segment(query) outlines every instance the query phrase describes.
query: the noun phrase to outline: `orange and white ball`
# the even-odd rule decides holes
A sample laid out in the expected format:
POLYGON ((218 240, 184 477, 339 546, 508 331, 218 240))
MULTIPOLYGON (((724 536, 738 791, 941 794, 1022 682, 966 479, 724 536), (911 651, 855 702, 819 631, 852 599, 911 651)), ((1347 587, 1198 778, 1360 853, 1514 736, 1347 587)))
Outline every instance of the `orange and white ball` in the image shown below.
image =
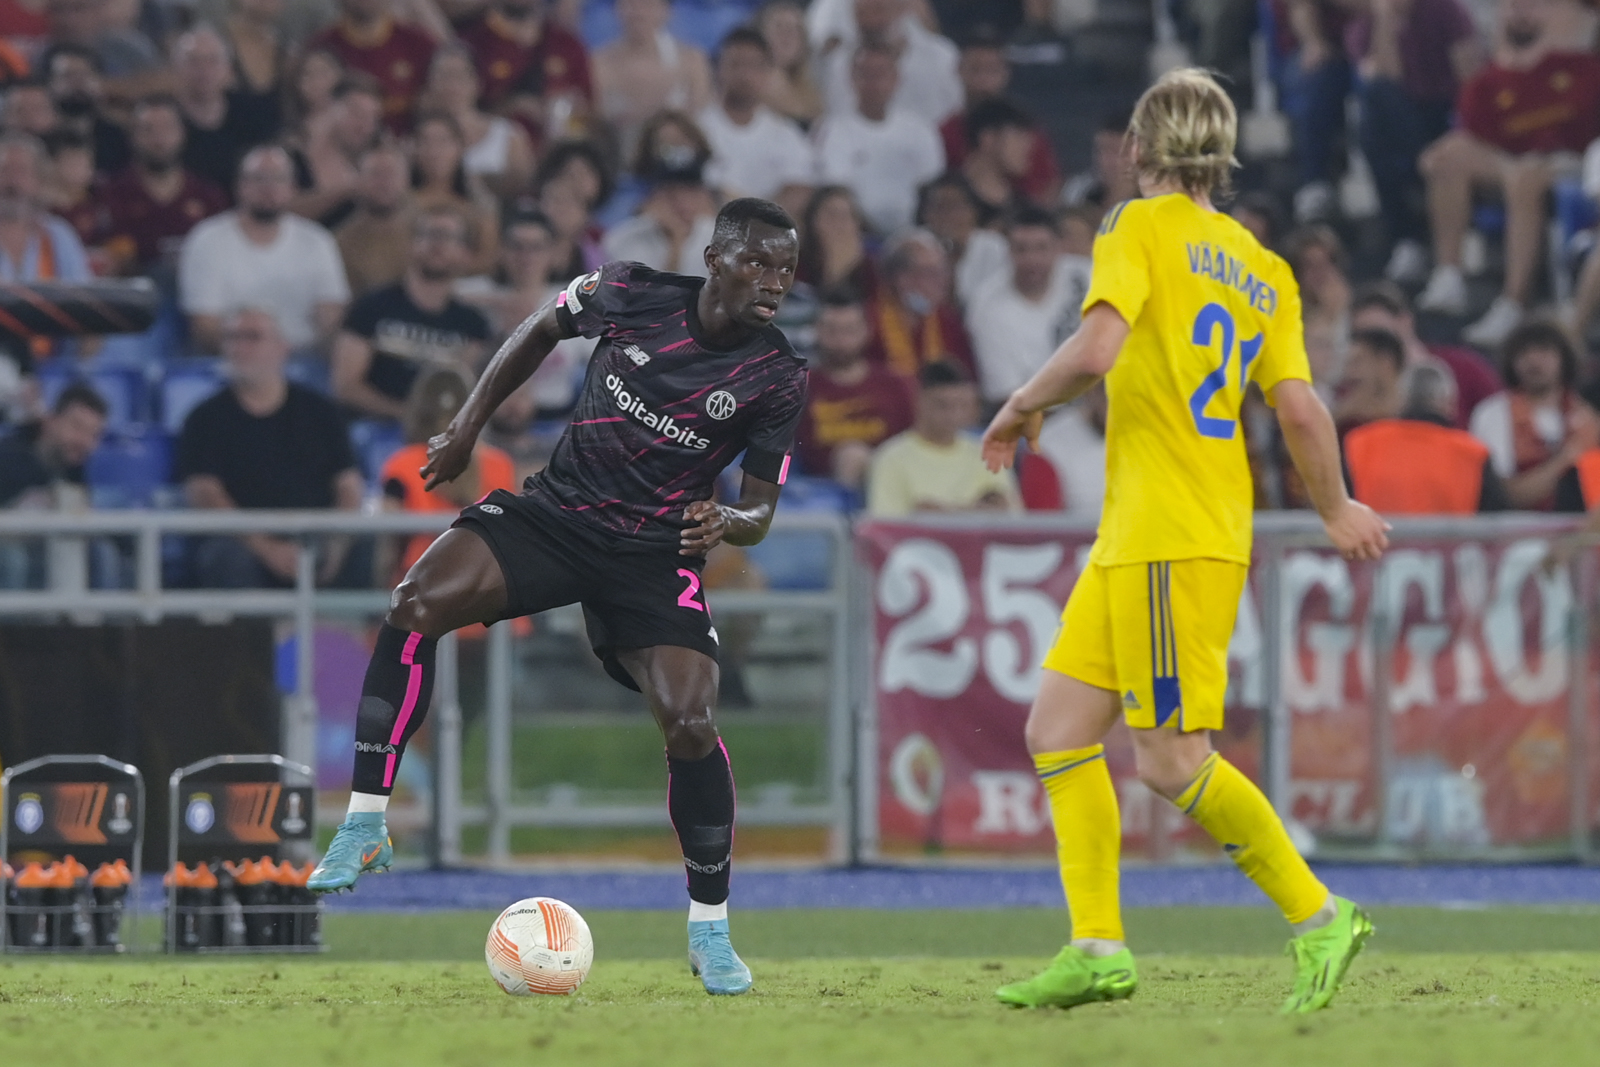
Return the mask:
POLYGON ((587 924, 575 909, 554 898, 536 897, 519 901, 504 910, 493 923, 486 944, 486 961, 491 975, 506 993, 518 996, 573 993, 587 977, 593 962, 593 939, 587 924))

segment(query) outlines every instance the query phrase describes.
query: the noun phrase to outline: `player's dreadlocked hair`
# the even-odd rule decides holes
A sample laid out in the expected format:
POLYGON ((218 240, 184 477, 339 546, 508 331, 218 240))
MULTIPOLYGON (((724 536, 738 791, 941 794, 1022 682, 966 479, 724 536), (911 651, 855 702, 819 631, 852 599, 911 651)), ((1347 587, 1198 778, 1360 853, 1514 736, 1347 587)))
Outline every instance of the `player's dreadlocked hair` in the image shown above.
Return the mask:
POLYGON ((761 198, 747 197, 732 200, 723 206, 716 217, 712 245, 718 248, 724 247, 731 242, 741 242, 747 239, 750 222, 760 222, 783 230, 797 230, 797 224, 787 211, 775 203, 761 198))

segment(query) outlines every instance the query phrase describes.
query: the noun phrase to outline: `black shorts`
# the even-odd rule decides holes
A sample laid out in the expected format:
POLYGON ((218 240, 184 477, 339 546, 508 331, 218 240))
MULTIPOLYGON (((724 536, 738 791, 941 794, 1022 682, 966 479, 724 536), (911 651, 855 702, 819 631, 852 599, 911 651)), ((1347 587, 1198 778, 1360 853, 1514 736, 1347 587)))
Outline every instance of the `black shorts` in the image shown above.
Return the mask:
POLYGON ((610 676, 636 692, 640 687, 615 657, 618 650, 666 645, 690 648, 716 659, 719 645, 701 587, 703 557, 679 555, 677 546, 632 541, 595 531, 550 510, 528 497, 497 489, 477 503, 464 509, 454 525, 471 529, 485 540, 500 563, 508 591, 507 618, 529 615, 573 603, 582 603, 590 644, 610 676))

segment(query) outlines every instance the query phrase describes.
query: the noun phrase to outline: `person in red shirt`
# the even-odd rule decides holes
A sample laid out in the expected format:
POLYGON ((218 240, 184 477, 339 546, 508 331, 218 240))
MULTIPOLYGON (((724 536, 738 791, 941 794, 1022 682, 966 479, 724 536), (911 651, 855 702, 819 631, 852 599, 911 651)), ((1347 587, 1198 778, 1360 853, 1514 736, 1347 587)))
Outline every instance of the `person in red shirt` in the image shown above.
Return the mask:
POLYGON ((797 454, 803 474, 830 478, 852 490, 863 486, 873 449, 883 441, 909 428, 914 418, 914 398, 907 380, 879 365, 868 362, 865 353, 872 336, 866 313, 858 295, 848 290, 836 290, 823 296, 816 324, 816 356, 810 378, 807 404, 797 432, 797 454))
POLYGON ((1600 56, 1557 50, 1546 6, 1538 0, 1507 0, 1500 42, 1492 62, 1463 86, 1457 105, 1461 126, 1433 143, 1418 161, 1426 183, 1436 265, 1417 306, 1424 310, 1461 315, 1466 309, 1466 287, 1460 264, 1463 239, 1469 223, 1474 189, 1489 188, 1503 194, 1506 208, 1504 288, 1486 314, 1462 333, 1469 342, 1484 347, 1501 345, 1524 318, 1547 217, 1547 194, 1555 180, 1578 172, 1581 152, 1600 134, 1600 56))
POLYGON ((1409 379, 1415 369, 1427 365, 1436 365, 1450 375, 1456 407, 1450 414, 1451 423, 1458 429, 1467 429, 1472 412, 1480 402, 1505 388, 1496 366, 1476 351, 1462 346, 1423 342, 1416 332, 1414 316, 1404 290, 1393 282, 1383 281, 1361 286, 1352 297, 1349 314, 1352 333, 1373 330, 1388 332, 1399 338, 1404 350, 1404 372, 1409 379))
POLYGON ((472 51, 483 83, 481 102, 486 109, 499 111, 522 122, 536 147, 548 138, 557 139, 580 128, 591 107, 593 90, 588 52, 581 40, 546 15, 546 0, 498 0, 478 19, 461 30, 461 41, 472 51))
POLYGON ((105 227, 94 242, 104 246, 115 271, 127 274, 148 274, 160 266, 172 267, 183 237, 202 220, 227 210, 230 201, 221 189, 182 166, 185 143, 185 127, 179 103, 169 96, 148 97, 135 106, 131 124, 133 163, 109 179, 96 197, 106 206, 105 227))
MULTIPOLYGON (((964 92, 965 106, 944 120, 939 128, 949 168, 960 168, 969 150, 966 125, 968 116, 977 105, 1005 96, 1011 77, 1011 67, 1006 55, 1004 41, 995 33, 978 31, 962 43, 958 71, 964 92)), ((1060 191, 1062 179, 1053 148, 1041 126, 1033 125, 1026 172, 1015 183, 1017 193, 1042 206, 1054 202, 1060 191)))
POLYGON ((415 26, 396 21, 390 13, 391 0, 341 0, 342 20, 317 34, 305 45, 308 51, 325 50, 333 54, 350 69, 364 71, 377 79, 383 90, 384 116, 389 127, 397 133, 408 131, 434 54, 435 42, 427 33, 415 26))
POLYGON ((869 304, 869 316, 874 332, 867 358, 910 380, 926 363, 946 361, 958 363, 969 376, 974 376, 974 361, 970 341, 960 313, 951 300, 952 272, 944 247, 933 233, 921 228, 906 231, 891 241, 883 256, 883 282, 869 304))

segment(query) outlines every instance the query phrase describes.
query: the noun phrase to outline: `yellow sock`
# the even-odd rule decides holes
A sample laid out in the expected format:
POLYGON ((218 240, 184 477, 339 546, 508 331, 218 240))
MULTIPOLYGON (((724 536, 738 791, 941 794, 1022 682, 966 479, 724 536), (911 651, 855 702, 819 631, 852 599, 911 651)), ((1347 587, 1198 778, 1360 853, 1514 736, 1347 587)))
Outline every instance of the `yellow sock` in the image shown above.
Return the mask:
POLYGON ((1328 889, 1317 879, 1293 845, 1279 817, 1262 792, 1243 774, 1214 751, 1174 803, 1219 842, 1241 870, 1281 909, 1290 924, 1303 922, 1315 915, 1328 899, 1328 889))
POLYGON ((1071 916, 1073 940, 1091 938, 1115 941, 1125 940, 1120 913, 1119 886, 1120 818, 1115 792, 1103 753, 1102 744, 1086 748, 1037 754, 1033 758, 1037 773, 1047 793, 1057 841, 1061 876, 1071 916))

